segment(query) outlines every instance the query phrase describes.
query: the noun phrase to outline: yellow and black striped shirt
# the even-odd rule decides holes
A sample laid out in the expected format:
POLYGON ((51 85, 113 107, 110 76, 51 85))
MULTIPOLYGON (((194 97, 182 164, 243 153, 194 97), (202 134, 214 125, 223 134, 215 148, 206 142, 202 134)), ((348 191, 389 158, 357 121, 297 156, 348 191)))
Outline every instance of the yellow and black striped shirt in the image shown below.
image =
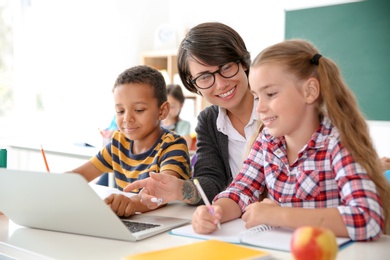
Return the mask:
POLYGON ((171 170, 176 172, 180 175, 182 179, 189 179, 191 172, 190 159, 187 145, 184 138, 172 131, 164 129, 161 136, 156 142, 155 145, 145 152, 141 154, 133 154, 132 149, 133 141, 128 139, 120 131, 116 131, 113 135, 111 143, 107 144, 98 154, 90 159, 91 163, 96 167, 103 172, 114 172, 116 182, 118 189, 122 190, 128 184, 137 180, 149 177, 149 172, 161 172, 167 170, 171 170))

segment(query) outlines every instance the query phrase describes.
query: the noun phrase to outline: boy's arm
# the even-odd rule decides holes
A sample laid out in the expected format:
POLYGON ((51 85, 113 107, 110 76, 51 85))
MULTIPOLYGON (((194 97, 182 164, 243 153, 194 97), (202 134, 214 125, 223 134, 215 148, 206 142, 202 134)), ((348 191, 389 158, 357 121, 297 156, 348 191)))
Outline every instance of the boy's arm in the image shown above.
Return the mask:
POLYGON ((89 182, 100 176, 103 172, 102 172, 97 168, 89 161, 87 161, 87 162, 79 167, 74 169, 71 171, 69 172, 77 173, 81 175, 89 182))

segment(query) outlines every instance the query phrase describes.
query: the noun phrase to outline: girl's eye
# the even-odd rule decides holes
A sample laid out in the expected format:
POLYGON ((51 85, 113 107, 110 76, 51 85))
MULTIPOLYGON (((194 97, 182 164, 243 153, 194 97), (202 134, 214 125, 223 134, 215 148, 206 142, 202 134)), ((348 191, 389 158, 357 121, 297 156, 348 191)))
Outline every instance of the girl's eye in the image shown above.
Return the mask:
POLYGON ((278 93, 274 92, 271 92, 273 93, 267 93, 268 98, 269 97, 272 97, 278 93))

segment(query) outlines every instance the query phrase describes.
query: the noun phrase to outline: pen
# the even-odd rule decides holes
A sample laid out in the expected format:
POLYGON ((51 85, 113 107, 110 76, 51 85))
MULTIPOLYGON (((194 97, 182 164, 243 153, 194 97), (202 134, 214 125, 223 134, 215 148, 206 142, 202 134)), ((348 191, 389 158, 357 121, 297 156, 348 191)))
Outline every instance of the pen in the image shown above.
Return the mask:
MULTIPOLYGON (((210 214, 214 215, 214 211, 201 186, 197 179, 194 179, 194 183, 204 202, 207 207, 208 207, 210 214)), ((219 230, 220 228, 221 230, 221 225, 219 221, 218 221, 217 225, 219 230)))
POLYGON ((49 167, 47 162, 44 150, 41 144, 41 152, 43 157, 47 172, 50 173, 49 167))

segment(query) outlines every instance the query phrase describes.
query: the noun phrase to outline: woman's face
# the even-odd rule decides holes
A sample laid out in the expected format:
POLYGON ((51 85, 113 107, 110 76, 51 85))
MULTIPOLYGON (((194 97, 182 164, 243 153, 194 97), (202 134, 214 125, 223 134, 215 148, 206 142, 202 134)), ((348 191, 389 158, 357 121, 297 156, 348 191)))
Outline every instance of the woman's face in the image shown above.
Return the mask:
MULTIPOLYGON (((247 69, 240 63, 238 63, 239 69, 238 73, 234 76, 230 78, 226 78, 222 77, 219 73, 214 73, 215 80, 214 84, 208 89, 203 89, 197 88, 202 95, 209 103, 219 106, 228 110, 233 109, 239 107, 245 95, 250 92, 248 80, 247 76, 245 72, 247 69)), ((209 66, 201 64, 194 60, 189 60, 188 64, 189 68, 192 78, 195 78, 205 73, 211 73, 216 71, 222 66, 209 66)))

